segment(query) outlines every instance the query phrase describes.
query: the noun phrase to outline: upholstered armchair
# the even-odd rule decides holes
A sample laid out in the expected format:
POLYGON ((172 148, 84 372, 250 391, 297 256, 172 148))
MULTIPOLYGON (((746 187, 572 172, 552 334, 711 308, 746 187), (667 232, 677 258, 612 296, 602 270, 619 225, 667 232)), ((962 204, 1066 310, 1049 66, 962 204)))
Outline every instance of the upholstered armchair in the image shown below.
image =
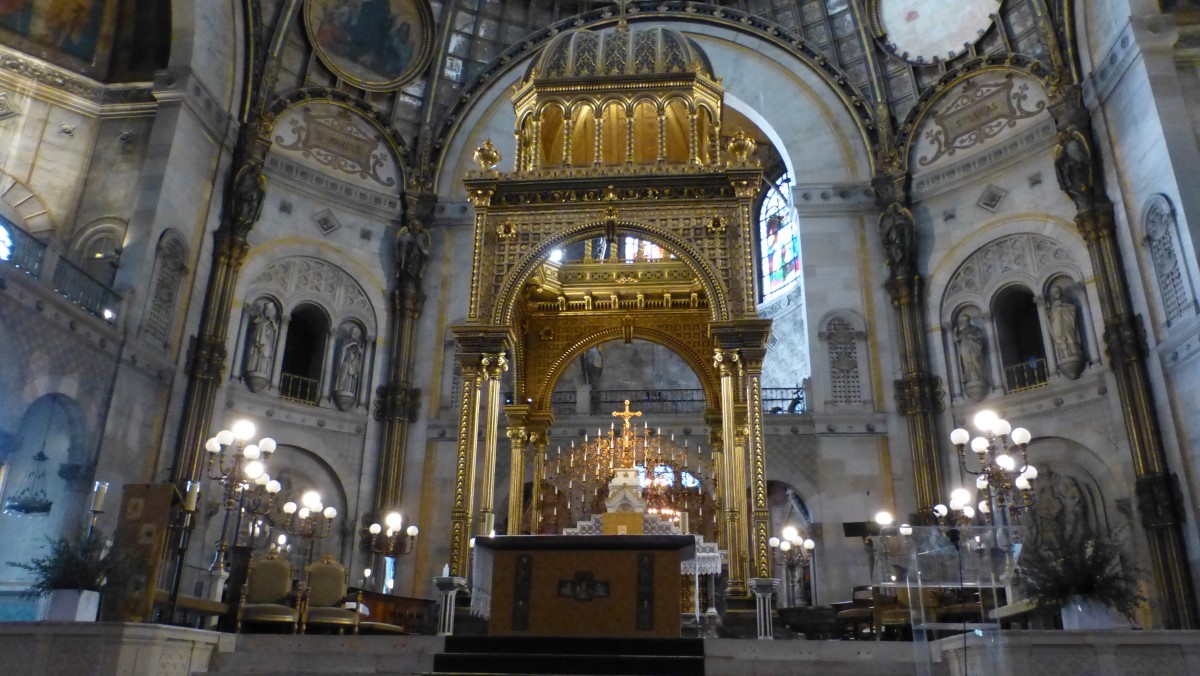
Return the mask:
POLYGON ((300 605, 292 596, 292 569, 289 563, 273 551, 250 561, 237 612, 236 631, 240 633, 243 625, 247 623, 262 624, 288 624, 292 633, 296 633, 300 618, 300 605))
POLYGON ((301 633, 307 632, 308 626, 333 627, 343 634, 348 627, 353 633, 358 634, 360 618, 361 593, 355 593, 352 597, 348 597, 347 570, 331 556, 327 555, 320 561, 306 567, 306 593, 301 620, 301 633), (348 609, 343 606, 348 601, 354 602, 354 609, 348 609))

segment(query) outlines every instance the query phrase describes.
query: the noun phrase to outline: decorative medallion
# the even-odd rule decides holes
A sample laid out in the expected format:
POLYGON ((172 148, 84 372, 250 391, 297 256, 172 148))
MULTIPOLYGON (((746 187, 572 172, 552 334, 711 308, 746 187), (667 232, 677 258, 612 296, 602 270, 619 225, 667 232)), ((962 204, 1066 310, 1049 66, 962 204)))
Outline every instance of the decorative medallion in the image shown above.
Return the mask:
POLYGON ((928 63, 955 58, 968 49, 986 33, 1000 7, 1001 0, 875 0, 874 27, 879 37, 883 38, 889 49, 899 57, 914 63, 928 63))
POLYGON ((413 80, 425 69, 431 58, 434 39, 432 11, 426 0, 306 0, 305 24, 310 41, 319 60, 338 77, 359 88, 374 91, 395 89, 413 80))

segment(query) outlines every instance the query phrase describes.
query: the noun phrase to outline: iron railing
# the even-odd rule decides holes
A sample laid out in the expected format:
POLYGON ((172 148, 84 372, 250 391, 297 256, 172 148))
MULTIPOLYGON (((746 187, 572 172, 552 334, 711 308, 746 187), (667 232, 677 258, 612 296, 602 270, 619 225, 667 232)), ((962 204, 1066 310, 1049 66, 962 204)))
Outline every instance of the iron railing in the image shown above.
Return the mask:
POLYGON ((21 270, 32 277, 39 279, 45 255, 48 246, 0 215, 0 264, 5 264, 21 270))
POLYGON ((1016 393, 1034 389, 1048 385, 1048 367, 1045 359, 1031 359, 1025 362, 1008 366, 1004 369, 1008 393, 1016 393))
POLYGON ((81 268, 66 259, 60 258, 54 269, 53 281, 55 290, 90 313, 111 323, 115 321, 117 308, 120 298, 113 290, 90 275, 81 268))
POLYGON ((280 383, 280 398, 313 406, 318 406, 320 395, 320 384, 319 380, 288 373, 282 373, 280 383))
MULTIPOLYGON (((635 390, 621 389, 617 390, 596 390, 591 393, 591 415, 606 415, 608 411, 621 409, 625 400, 630 400, 632 409, 652 414, 703 413, 708 404, 702 389, 635 390)), ((763 412, 769 414, 803 414, 806 409, 805 391, 798 388, 764 388, 762 392, 763 412)), ((577 395, 576 391, 554 391, 551 400, 551 407, 554 414, 560 416, 568 416, 577 414, 577 395)))
POLYGON ((763 411, 768 414, 778 415, 783 414, 803 414, 806 409, 806 402, 805 391, 801 388, 763 388, 762 393, 763 411))

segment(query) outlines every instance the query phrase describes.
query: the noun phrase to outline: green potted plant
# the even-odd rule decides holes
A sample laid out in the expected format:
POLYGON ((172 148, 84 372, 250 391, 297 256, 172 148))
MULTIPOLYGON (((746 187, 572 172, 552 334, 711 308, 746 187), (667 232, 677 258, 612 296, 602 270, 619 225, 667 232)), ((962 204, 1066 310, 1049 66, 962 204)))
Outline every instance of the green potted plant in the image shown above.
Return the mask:
POLYGON ((1046 519, 1039 524, 1037 542, 1024 548, 1019 562, 1025 593, 1038 607, 1058 609, 1061 613, 1064 629, 1100 629, 1128 627, 1144 598, 1138 588, 1137 571, 1121 564, 1119 547, 1107 538, 1099 536, 1090 529, 1062 519, 1046 519))
POLYGON ((49 551, 27 563, 9 562, 10 565, 33 573, 33 583, 27 593, 31 597, 49 596, 47 621, 95 621, 99 610, 100 591, 119 565, 120 557, 100 538, 75 537, 71 538, 48 539, 49 551))

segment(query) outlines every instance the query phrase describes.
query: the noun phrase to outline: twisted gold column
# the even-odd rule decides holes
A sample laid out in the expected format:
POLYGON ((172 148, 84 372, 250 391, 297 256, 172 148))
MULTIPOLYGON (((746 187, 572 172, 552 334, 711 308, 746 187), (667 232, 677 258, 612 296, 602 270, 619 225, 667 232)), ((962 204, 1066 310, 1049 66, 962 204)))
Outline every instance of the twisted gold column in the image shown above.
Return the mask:
POLYGON ((766 352, 765 348, 742 349, 742 362, 744 369, 744 382, 747 411, 747 439, 749 446, 751 501, 751 567, 754 577, 763 578, 771 577, 771 567, 768 541, 770 537, 770 530, 765 473, 765 454, 763 433, 761 373, 766 352))
POLYGON ((461 383, 458 444, 456 462, 454 497, 451 515, 451 567, 453 576, 467 577, 469 558, 468 543, 473 510, 473 485, 478 446, 478 415, 481 368, 477 355, 459 353, 459 364, 461 383))

